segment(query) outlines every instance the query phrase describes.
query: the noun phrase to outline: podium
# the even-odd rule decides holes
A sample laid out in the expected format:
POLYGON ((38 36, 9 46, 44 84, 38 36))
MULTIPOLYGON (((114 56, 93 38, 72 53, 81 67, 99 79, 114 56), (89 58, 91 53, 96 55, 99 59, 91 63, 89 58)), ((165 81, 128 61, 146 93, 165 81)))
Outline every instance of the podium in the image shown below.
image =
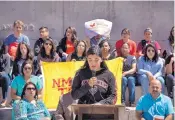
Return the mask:
MULTIPOLYGON (((112 114, 114 117, 114 119, 108 119, 111 120, 119 120, 119 108, 121 107, 125 107, 122 105, 102 105, 86 104, 75 104, 71 105, 72 114, 77 115, 78 115, 78 120, 83 120, 83 114, 98 114, 105 115, 105 114, 107 115, 112 114)), ((99 120, 103 120, 105 119, 101 119, 99 120)), ((70 120, 73 120, 73 116, 72 119, 70 120)))

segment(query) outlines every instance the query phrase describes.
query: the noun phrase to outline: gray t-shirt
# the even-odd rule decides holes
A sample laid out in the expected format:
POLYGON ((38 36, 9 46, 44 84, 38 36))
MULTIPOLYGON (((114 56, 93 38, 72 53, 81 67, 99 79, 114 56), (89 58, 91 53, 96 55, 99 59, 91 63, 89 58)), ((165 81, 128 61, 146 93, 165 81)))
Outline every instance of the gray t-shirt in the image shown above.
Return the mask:
MULTIPOLYGON (((136 59, 135 56, 132 56, 130 55, 125 58, 124 59, 123 68, 123 72, 128 71, 132 69, 132 64, 136 63, 136 59)), ((132 73, 132 75, 133 75, 133 74, 132 73)), ((135 75, 135 74, 134 73, 134 75, 135 75)))

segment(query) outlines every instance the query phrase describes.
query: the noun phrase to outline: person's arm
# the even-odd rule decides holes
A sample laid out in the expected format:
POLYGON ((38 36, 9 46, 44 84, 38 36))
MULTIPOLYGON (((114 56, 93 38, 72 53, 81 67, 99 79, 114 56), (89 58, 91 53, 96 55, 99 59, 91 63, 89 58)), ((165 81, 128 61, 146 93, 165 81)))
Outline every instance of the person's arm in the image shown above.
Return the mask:
POLYGON ((155 73, 154 78, 156 78, 162 75, 163 65, 163 63, 161 59, 157 59, 161 61, 157 61, 160 62, 160 66, 158 66, 158 70, 156 74, 155 73))
POLYGON ((63 102, 62 99, 62 95, 59 100, 59 102, 57 108, 55 112, 54 117, 56 120, 64 120, 63 113, 64 115, 64 111, 62 103, 63 102))
POLYGON ((113 100, 117 100, 116 96, 117 98, 117 87, 115 78, 113 74, 111 73, 112 74, 108 76, 110 77, 109 80, 110 78, 109 82, 108 86, 109 84, 108 89, 108 93, 107 91, 108 95, 107 94, 108 97, 107 98, 100 101, 97 103, 104 104, 116 104, 114 103, 115 101, 113 100))
POLYGON ((63 48, 62 50, 63 45, 63 41, 66 40, 64 38, 62 39, 61 40, 58 45, 58 52, 62 54, 64 53, 63 48))
POLYGON ((29 120, 27 117, 27 108, 25 104, 21 101, 15 101, 13 106, 14 112, 14 114, 15 120, 29 120))
POLYGON ((41 100, 38 100, 39 103, 42 108, 40 109, 44 110, 44 120, 50 120, 51 117, 49 112, 45 105, 44 104, 41 100))
POLYGON ((75 76, 73 80, 72 87, 72 89, 71 94, 73 99, 75 100, 80 98, 85 95, 86 95, 86 94, 89 90, 91 87, 88 83, 87 83, 83 85, 81 85, 80 75, 81 76, 80 74, 82 73, 79 71, 78 71, 75 76))
POLYGON ((173 118, 172 114, 170 114, 164 119, 167 120, 173 120, 173 118))
POLYGON ((145 120, 143 117, 143 112, 144 104, 145 104, 143 100, 143 96, 144 97, 143 95, 138 101, 137 105, 136 106, 136 110, 135 115, 137 119, 138 120, 145 120))
POLYGON ((28 37, 26 35, 24 39, 24 40, 28 46, 30 46, 30 42, 28 37))
POLYGON ((124 72, 123 74, 125 75, 130 74, 134 74, 136 71, 136 58, 134 57, 132 61, 132 69, 129 70, 124 72))
POLYGON ((165 112, 166 117, 165 120, 172 120, 173 116, 171 116, 175 113, 173 109, 173 105, 171 100, 168 96, 167 98, 166 105, 165 104, 166 109, 165 107, 166 114, 165 112))
POLYGON ((71 55, 73 54, 69 54, 67 57, 66 61, 68 62, 71 61, 71 55))
POLYGON ((5 54, 6 63, 5 67, 5 71, 8 75, 10 72, 10 56, 7 54, 5 54))
POLYGON ((17 81, 16 77, 12 82, 11 89, 11 96, 13 100, 20 100, 21 98, 21 97, 16 95, 18 87, 17 84, 16 79, 17 81))
POLYGON ((136 55, 137 53, 137 58, 140 58, 138 57, 145 55, 143 54, 142 53, 142 47, 141 42, 139 42, 137 47, 137 51, 136 55))
POLYGON ((144 70, 144 63, 143 65, 144 61, 144 58, 141 56, 138 60, 137 68, 138 72, 138 74, 148 74, 146 73, 150 71, 144 70))
POLYGON ((169 75, 167 74, 172 74, 173 71, 172 64, 174 60, 173 61, 173 57, 172 57, 169 63, 170 64, 166 64, 165 69, 166 74, 169 75))

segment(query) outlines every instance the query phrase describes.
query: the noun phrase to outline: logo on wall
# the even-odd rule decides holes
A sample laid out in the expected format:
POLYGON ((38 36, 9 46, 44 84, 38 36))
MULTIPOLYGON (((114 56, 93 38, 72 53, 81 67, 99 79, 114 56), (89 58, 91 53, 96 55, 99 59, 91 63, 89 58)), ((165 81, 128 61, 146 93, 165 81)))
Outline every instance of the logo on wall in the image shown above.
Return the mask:
MULTIPOLYGON (((9 31, 13 30, 13 24, 4 24, 0 25, 0 31, 9 31)), ((34 31, 35 29, 35 25, 31 23, 29 24, 24 24, 24 29, 23 27, 24 31, 34 31)))

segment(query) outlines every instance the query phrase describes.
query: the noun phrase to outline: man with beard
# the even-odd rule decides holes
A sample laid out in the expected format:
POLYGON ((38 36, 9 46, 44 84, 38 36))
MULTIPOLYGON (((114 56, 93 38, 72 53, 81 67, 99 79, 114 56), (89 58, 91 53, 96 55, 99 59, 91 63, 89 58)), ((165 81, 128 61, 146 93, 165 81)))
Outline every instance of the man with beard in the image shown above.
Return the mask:
POLYGON ((160 81, 158 80, 152 80, 149 87, 150 93, 147 94, 141 97, 138 102, 136 108, 136 116, 137 120, 168 120, 172 120, 172 114, 174 113, 173 108, 173 106, 171 100, 168 96, 163 95, 161 92, 162 87, 160 81), (160 119, 157 117, 154 116, 158 116, 162 118, 160 119))

